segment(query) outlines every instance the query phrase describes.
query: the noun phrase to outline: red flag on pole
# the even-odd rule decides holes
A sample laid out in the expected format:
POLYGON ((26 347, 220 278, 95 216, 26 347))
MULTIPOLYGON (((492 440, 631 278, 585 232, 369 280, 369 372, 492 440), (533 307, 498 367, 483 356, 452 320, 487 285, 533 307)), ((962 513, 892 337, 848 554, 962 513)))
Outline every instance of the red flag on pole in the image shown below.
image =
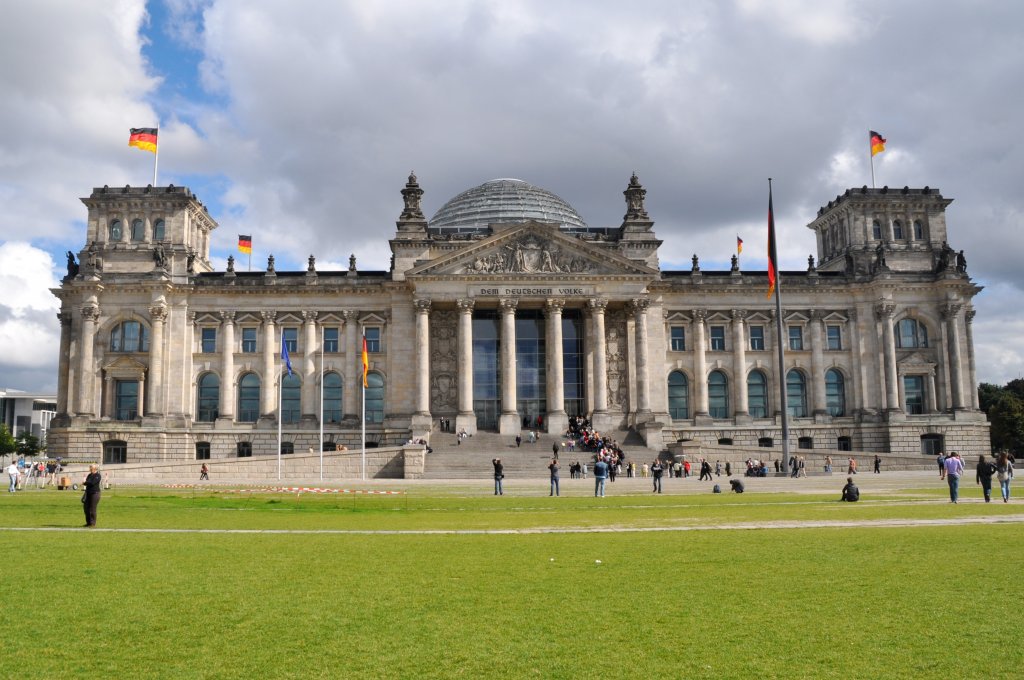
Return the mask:
POLYGON ((777 255, 776 248, 775 229, 773 213, 772 191, 770 185, 769 197, 768 220, 768 276, 769 286, 767 296, 769 299, 775 291, 777 283, 777 255))

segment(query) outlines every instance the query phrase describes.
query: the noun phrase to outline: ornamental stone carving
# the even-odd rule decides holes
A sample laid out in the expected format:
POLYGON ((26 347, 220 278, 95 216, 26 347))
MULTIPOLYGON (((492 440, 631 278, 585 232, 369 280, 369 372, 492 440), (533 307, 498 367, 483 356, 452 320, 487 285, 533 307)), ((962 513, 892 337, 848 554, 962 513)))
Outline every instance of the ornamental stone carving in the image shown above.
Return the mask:
POLYGON ((430 299, 420 298, 414 299, 414 305, 418 313, 429 313, 431 308, 432 302, 430 299))
POLYGON ((604 313, 608 305, 607 299, 601 298, 593 298, 588 301, 586 309, 589 314, 592 315, 598 312, 604 313))
POLYGON ((563 310, 565 305, 565 300, 563 299, 550 298, 546 300, 544 311, 546 317, 556 313, 560 314, 563 310))
POLYGON ((475 304, 475 300, 472 298, 461 298, 456 301, 457 308, 462 312, 469 313, 473 311, 475 304))
POLYGON ((168 311, 166 305, 154 305, 149 308, 150 315, 153 322, 162 322, 166 321, 168 311))
POLYGON ((94 304, 88 304, 82 307, 81 312, 83 320, 91 321, 93 322, 97 321, 100 315, 100 310, 98 306, 94 304))
POLYGON ((895 304, 889 303, 880 303, 875 305, 875 312, 877 317, 881 320, 891 319, 895 313, 895 304))
POLYGON ((268 310, 269 311, 262 311, 260 314, 265 324, 272 324, 276 322, 277 312, 268 310))
POLYGON ((641 185, 635 172, 631 176, 627 189, 623 192, 627 206, 627 211, 624 216, 624 220, 648 220, 649 216, 645 209, 644 202, 646 191, 641 185))
POLYGON ((607 387, 608 409, 624 411, 628 400, 627 331, 627 319, 624 311, 619 311, 608 315, 606 326, 607 387))
POLYGON ((409 175, 407 183, 401 192, 404 203, 404 208, 399 220, 421 220, 425 219, 421 207, 420 202, 424 193, 418 184, 417 178, 414 172, 409 175))
POLYGON ((647 298, 635 298, 630 301, 629 308, 634 315, 638 320, 649 309, 650 302, 647 298))
POLYGON ((225 325, 229 325, 233 324, 236 316, 236 312, 232 311, 221 311, 220 314, 222 321, 225 325))
POLYGON ((458 344, 457 331, 457 312, 449 310, 438 310, 430 316, 430 361, 431 371, 430 394, 431 411, 435 413, 453 412, 457 409, 458 344))
POLYGON ((502 313, 509 313, 514 314, 517 308, 518 304, 518 299, 510 298, 504 298, 499 301, 499 307, 502 313))
POLYGON ((941 306, 941 311, 944 318, 949 319, 955 317, 960 312, 964 305, 957 303, 946 303, 941 306))
POLYGON ((528 234, 488 253, 482 253, 462 268, 461 273, 471 274, 494 273, 579 273, 595 271, 594 263, 574 253, 565 251, 551 240, 545 239, 535 234, 528 234))
POLYGON ((302 318, 308 323, 314 323, 318 317, 318 312, 314 310, 306 310, 302 311, 302 318))

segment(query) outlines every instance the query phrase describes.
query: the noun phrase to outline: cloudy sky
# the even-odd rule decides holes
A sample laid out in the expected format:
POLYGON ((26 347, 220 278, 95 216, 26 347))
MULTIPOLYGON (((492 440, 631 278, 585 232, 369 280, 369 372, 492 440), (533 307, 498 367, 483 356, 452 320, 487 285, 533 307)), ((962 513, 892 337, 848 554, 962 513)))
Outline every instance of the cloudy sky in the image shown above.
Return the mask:
POLYGON ((975 300, 979 380, 1000 383, 1024 375, 1024 322, 1017 303, 1023 293, 1024 153, 1024 4, 1000 1, 650 0, 353 1, 203 0, 35 0, 6 7, 0 29, 0 291, 0 387, 55 391, 58 335, 56 299, 48 292, 64 273, 63 253, 83 246, 85 209, 79 200, 97 186, 150 183, 153 155, 126 146, 129 127, 160 126, 160 184, 190 185, 220 224, 211 244, 214 263, 221 269, 240 232, 254 235, 254 268, 273 252, 279 269, 300 269, 312 251, 320 269, 341 268, 353 252, 361 269, 387 269, 387 242, 402 207, 400 191, 411 169, 419 176, 428 217, 456 193, 496 177, 516 177, 549 189, 571 203, 591 226, 617 226, 625 213, 622 192, 633 170, 648 190, 647 209, 656 223, 663 268, 687 268, 694 252, 706 268, 726 267, 738 233, 745 239, 743 266, 765 269, 766 177, 773 176, 782 268, 803 269, 816 246, 807 225, 819 206, 848 188, 871 183, 866 133, 873 128, 888 137, 887 151, 874 159, 877 185, 938 187, 949 198, 950 245, 967 253, 970 275, 987 289, 975 300))

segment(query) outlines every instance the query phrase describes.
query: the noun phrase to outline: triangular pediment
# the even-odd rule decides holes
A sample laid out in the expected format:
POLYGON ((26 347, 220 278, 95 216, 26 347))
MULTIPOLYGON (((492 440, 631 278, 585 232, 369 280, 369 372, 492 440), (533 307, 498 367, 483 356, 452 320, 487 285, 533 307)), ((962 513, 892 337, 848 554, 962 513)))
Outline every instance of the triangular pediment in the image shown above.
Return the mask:
POLYGON ((428 262, 419 264, 408 272, 406 276, 453 276, 520 275, 548 277, 552 275, 614 276, 631 275, 649 276, 656 275, 657 271, 608 249, 585 242, 563 233, 554 225, 533 222, 501 229, 487 238, 472 243, 454 253, 446 254, 428 262))
POLYGON ((899 366, 903 369, 916 369, 933 368, 936 366, 935 362, 924 356, 918 352, 914 352, 898 360, 899 366))

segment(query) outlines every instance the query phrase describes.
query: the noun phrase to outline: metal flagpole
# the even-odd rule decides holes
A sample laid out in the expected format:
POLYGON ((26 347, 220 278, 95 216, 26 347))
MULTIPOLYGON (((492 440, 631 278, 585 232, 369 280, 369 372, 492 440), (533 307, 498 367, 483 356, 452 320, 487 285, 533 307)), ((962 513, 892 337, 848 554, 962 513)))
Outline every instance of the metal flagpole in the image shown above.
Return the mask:
POLYGON ((282 475, 281 444, 282 446, 282 408, 283 386, 283 371, 280 371, 278 380, 279 386, 278 394, 279 398, 278 405, 277 452, 277 477, 280 482, 282 475))
MULTIPOLYGON (((788 408, 787 400, 783 324, 781 297, 781 273, 778 266, 778 259, 773 238, 771 244, 773 251, 769 253, 770 260, 774 263, 776 280, 775 288, 777 354, 779 370, 778 375, 781 411, 783 470, 787 470, 790 458, 788 408)), ((772 181, 769 177, 770 203, 771 207, 772 181)), ((770 215, 773 223, 772 227, 774 230, 774 218, 770 207, 770 215)))
POLYGON ((875 178, 873 166, 873 159, 874 153, 872 145, 872 135, 870 130, 869 133, 869 157, 871 169, 871 176, 872 188, 875 189, 875 178))
MULTIPOLYGON (((366 370, 365 365, 361 365, 362 377, 361 383, 362 387, 362 432, 361 437, 362 441, 361 452, 362 468, 361 477, 364 481, 366 478, 366 406, 365 402, 366 380, 366 370)), ((365 331, 364 329, 362 341, 361 354, 366 351, 366 346, 365 331)))
POLYGON ((324 477, 324 464, 323 460, 324 442, 324 386, 323 382, 324 378, 324 327, 321 322, 321 358, 320 381, 320 415, 319 420, 320 426, 319 430, 320 452, 320 480, 323 481, 324 477))

